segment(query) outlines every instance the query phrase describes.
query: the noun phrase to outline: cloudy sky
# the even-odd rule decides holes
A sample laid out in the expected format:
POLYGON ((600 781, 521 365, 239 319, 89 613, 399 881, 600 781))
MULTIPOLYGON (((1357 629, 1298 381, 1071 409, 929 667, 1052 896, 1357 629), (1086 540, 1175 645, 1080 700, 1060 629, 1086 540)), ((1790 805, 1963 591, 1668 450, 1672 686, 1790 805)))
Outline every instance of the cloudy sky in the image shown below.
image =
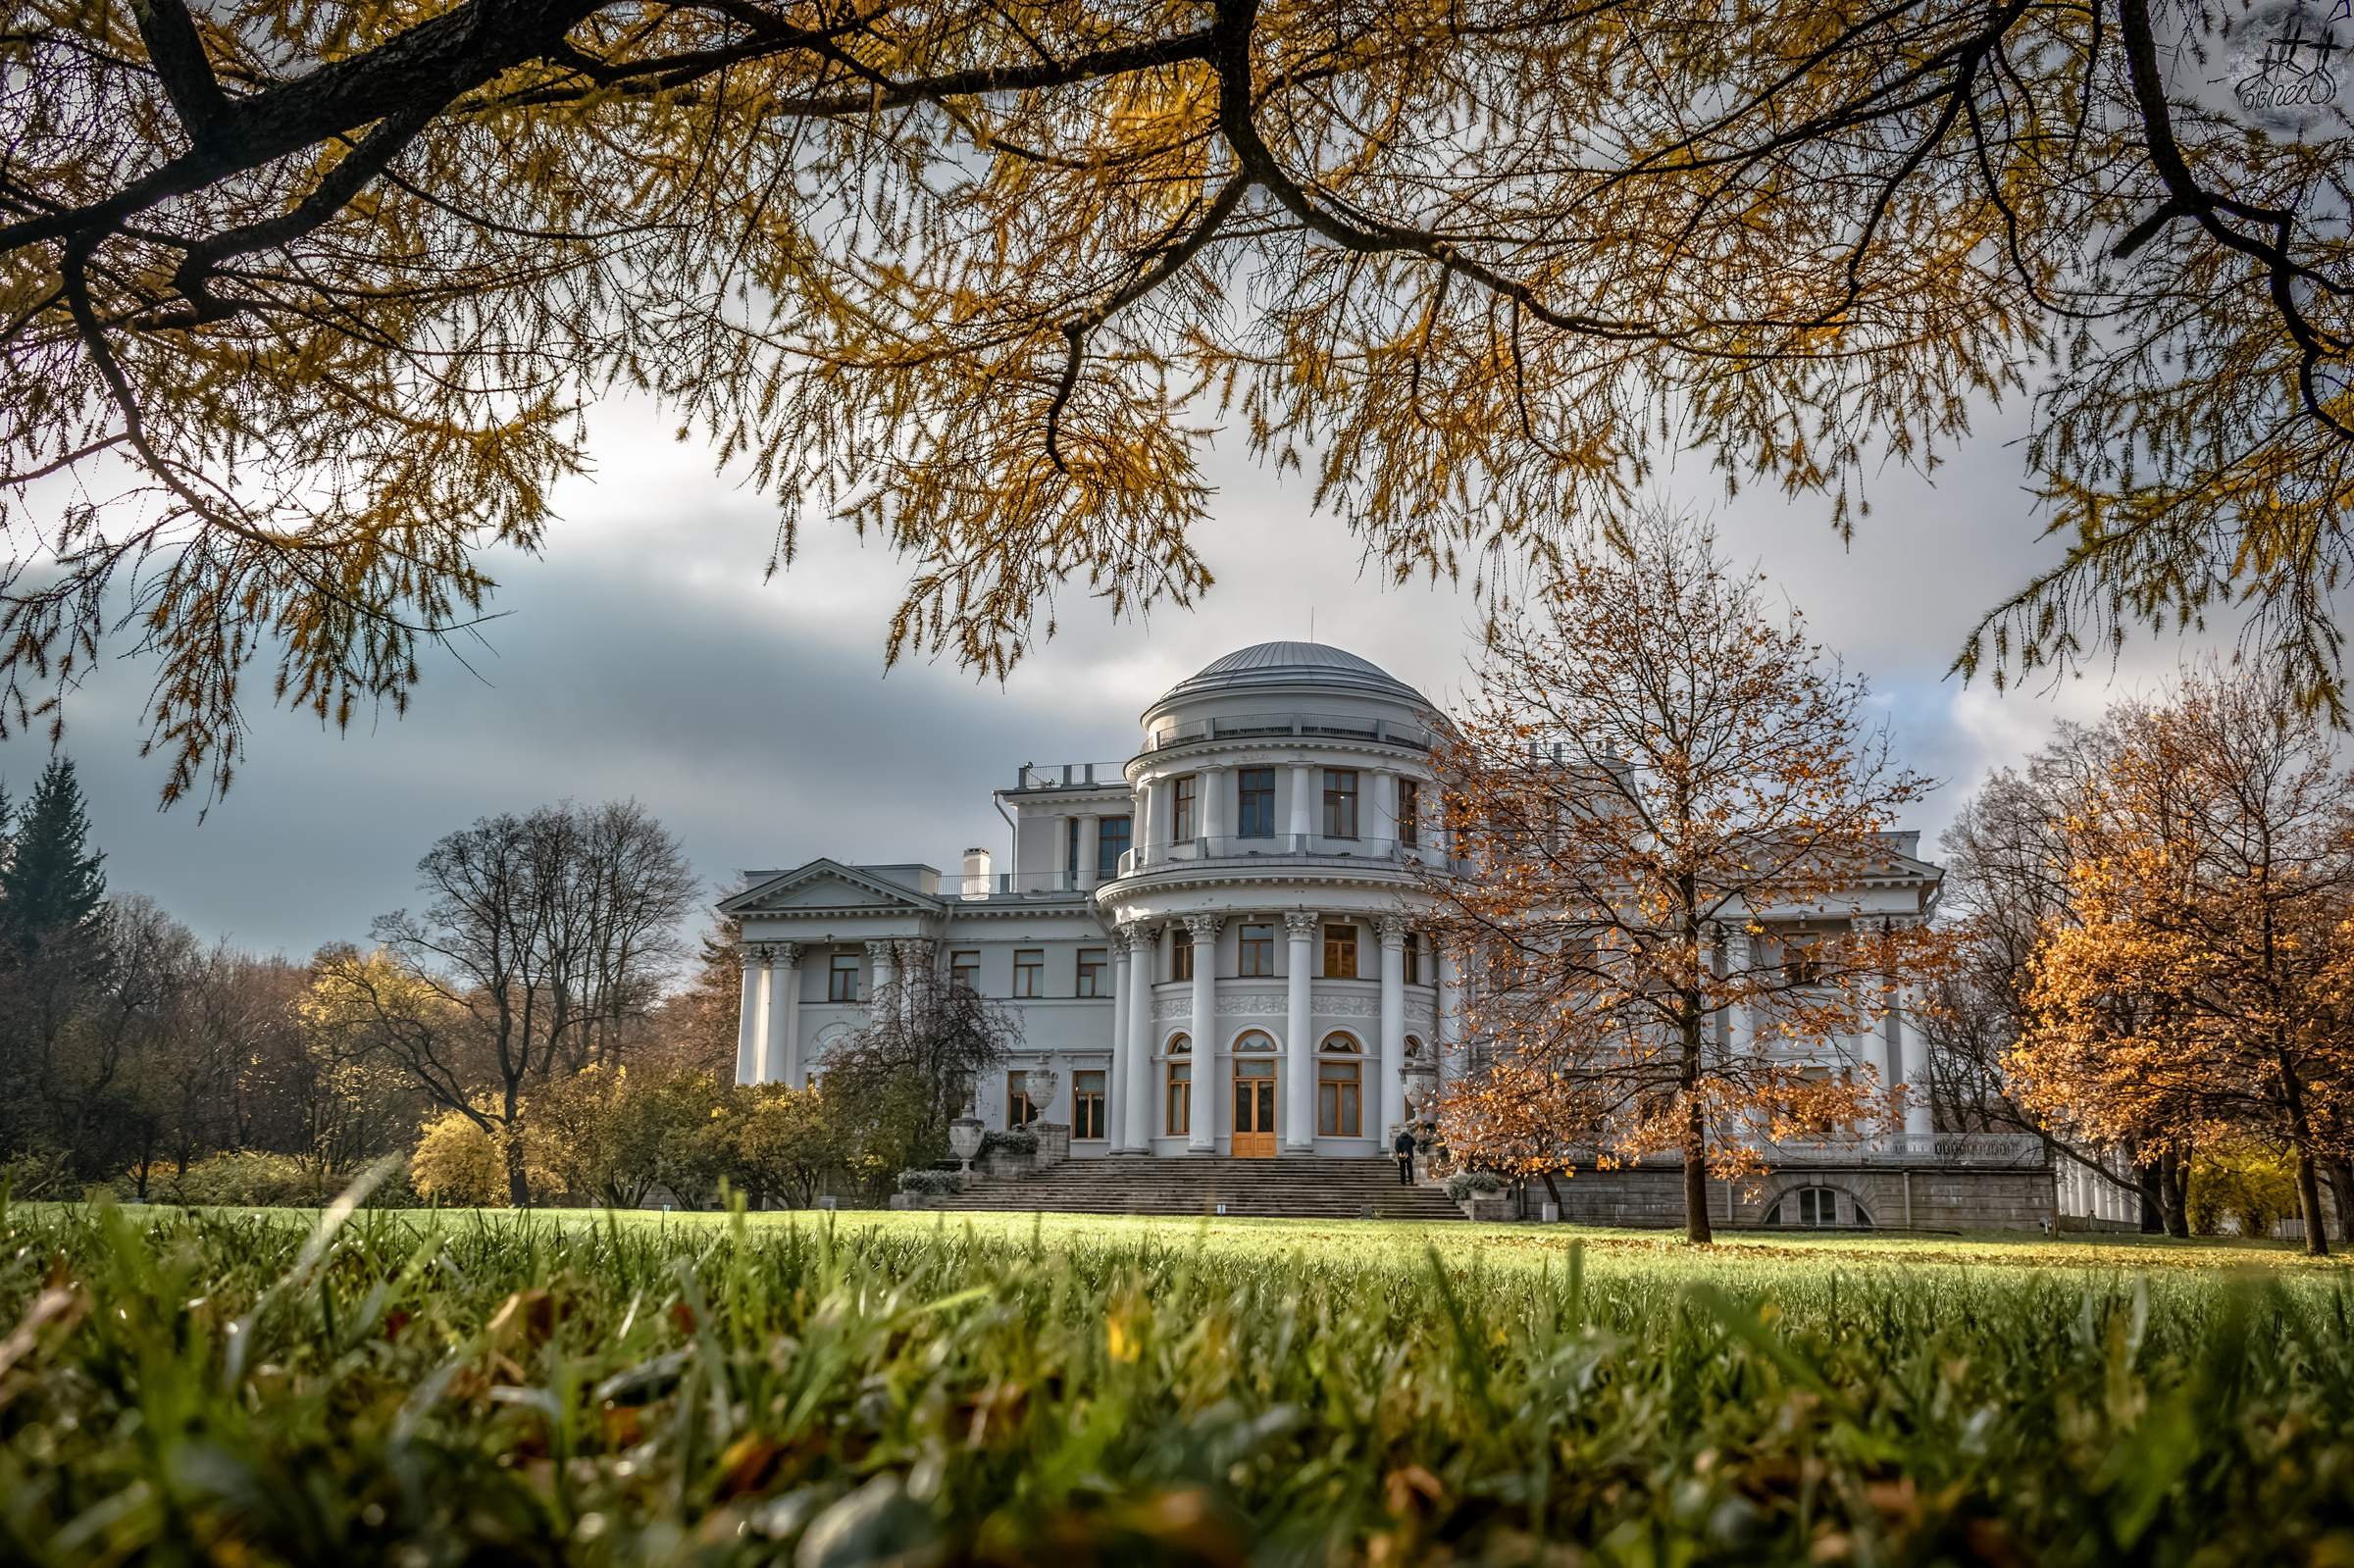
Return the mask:
MULTIPOLYGON (((1305 483, 1278 481, 1232 450, 1215 458, 1216 520, 1199 541, 1219 582, 1198 609, 1116 626, 1080 593, 1057 605, 1062 632, 998 687, 943 665, 883 670, 884 630, 903 574, 890 555, 821 527, 788 576, 762 583, 774 516, 764 499, 712 473, 702 448, 672 444, 648 410, 616 405, 597 418, 597 473, 563 489, 546 558, 503 562, 499 619, 467 660, 433 659, 409 715, 326 733, 308 716, 257 710, 239 782, 209 813, 154 807, 162 769, 137 755, 147 676, 134 661, 108 666, 70 701, 66 746, 81 769, 113 888, 149 893, 202 935, 299 957, 328 939, 363 937, 371 917, 412 900, 414 863, 434 838, 484 814, 556 800, 638 797, 682 835, 699 873, 716 886, 745 868, 791 866, 811 857, 924 860, 947 870, 967 843, 1002 850, 1005 834, 989 795, 1026 762, 1111 760, 1132 752, 1138 713, 1154 694, 1232 647, 1308 633, 1372 659, 1444 703, 1462 691, 1474 609, 1467 591, 1360 581, 1356 543, 1336 522, 1310 513, 1305 483)), ((1943 674, 1974 619, 2049 556, 2022 491, 2014 419, 1994 421, 1929 484, 1894 472, 1879 481, 1852 548, 1832 536, 1823 505, 1746 495, 1730 502, 1698 461, 1664 480, 1658 494, 1710 512, 1737 558, 1756 561, 1808 614, 1818 635, 1870 678, 1908 762, 1947 783, 1914 822, 1933 836, 1983 771, 2035 745, 2058 714, 2093 714, 2120 688, 2145 689, 2182 657, 2179 647, 2143 642, 2117 675, 2005 695, 1943 674)), ((0 773, 19 796, 47 754, 45 736, 0 744, 0 773)))

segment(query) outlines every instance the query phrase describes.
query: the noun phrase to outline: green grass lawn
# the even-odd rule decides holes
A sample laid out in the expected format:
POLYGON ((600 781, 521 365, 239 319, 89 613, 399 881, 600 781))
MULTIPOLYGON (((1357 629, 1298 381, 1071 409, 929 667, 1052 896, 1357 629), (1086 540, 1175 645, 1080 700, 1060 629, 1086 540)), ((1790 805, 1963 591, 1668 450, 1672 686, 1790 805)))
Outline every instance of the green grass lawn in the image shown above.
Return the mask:
POLYGON ((323 1231, 312 1214, 17 1207, 0 1214, 0 1561, 896 1563, 1589 1562, 2354 1563, 2354 1269, 2265 1245, 1875 1235, 1742 1237, 1703 1250, 1655 1234, 1528 1227, 952 1214, 649 1215, 362 1212, 323 1231))

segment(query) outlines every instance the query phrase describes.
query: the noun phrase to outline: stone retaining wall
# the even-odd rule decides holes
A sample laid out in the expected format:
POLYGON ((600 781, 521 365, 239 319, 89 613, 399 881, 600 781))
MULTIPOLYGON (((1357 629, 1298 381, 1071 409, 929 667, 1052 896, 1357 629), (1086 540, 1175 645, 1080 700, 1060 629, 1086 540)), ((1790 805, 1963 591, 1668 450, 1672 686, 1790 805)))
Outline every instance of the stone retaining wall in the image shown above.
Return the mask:
MULTIPOLYGON (((1737 1227, 1762 1225, 1777 1200, 1803 1187, 1825 1188, 1842 1194, 1838 1218, 1845 1225, 1859 1203, 1875 1228, 1896 1229, 2042 1231, 2054 1211, 2054 1184, 2049 1170, 1970 1168, 1942 1165, 1874 1165, 1774 1170, 1751 1184, 1709 1182, 1710 1213, 1715 1223, 1737 1227)), ((1680 1229, 1683 1224, 1682 1172, 1672 1168, 1642 1167, 1608 1171, 1581 1170, 1569 1178, 1557 1177, 1564 1222, 1641 1228, 1680 1229)), ((1530 1185, 1531 1206, 1550 1199, 1541 1181, 1530 1185)), ((1795 1213, 1785 1212, 1782 1223, 1796 1224, 1795 1213)))

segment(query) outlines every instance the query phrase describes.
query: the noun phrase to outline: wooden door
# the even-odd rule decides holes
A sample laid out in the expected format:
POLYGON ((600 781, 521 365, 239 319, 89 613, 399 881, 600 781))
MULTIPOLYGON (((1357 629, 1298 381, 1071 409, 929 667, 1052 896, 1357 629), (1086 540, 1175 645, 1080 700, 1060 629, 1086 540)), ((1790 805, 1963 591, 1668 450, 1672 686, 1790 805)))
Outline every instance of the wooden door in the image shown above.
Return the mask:
POLYGON ((1233 1062, 1232 1154, 1237 1157, 1273 1157, 1276 1151, 1276 1062, 1270 1059, 1245 1060, 1233 1062))

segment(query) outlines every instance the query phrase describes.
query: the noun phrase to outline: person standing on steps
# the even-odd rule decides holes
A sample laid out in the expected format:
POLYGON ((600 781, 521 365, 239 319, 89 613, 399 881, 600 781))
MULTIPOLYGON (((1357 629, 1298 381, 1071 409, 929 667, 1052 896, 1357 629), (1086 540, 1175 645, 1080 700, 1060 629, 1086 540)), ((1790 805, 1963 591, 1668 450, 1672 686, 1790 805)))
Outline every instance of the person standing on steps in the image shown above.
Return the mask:
POLYGON ((1393 1151, 1397 1160, 1401 1185, 1412 1185, 1412 1168, 1416 1144, 1410 1129, 1401 1126, 1393 1143, 1393 1151))

